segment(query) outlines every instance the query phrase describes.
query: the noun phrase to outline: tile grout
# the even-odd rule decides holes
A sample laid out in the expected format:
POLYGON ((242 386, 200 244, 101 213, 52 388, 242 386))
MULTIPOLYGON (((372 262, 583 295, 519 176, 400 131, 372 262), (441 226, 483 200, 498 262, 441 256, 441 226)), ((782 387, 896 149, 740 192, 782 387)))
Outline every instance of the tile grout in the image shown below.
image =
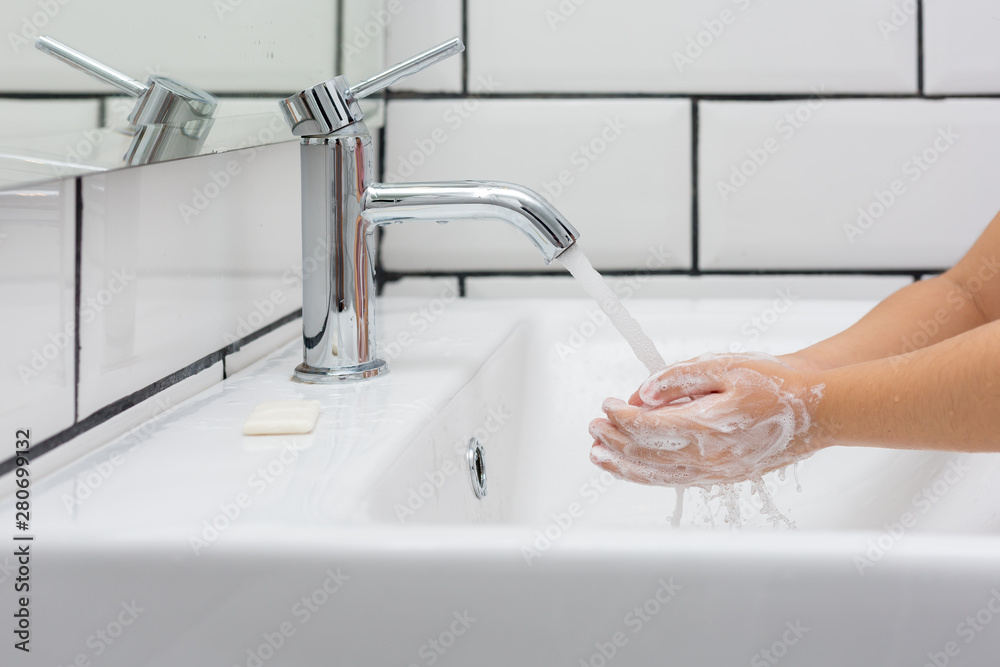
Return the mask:
POLYGON ((469 23, 468 18, 468 0, 462 0, 461 5, 461 28, 462 38, 465 48, 462 53, 462 94, 467 96, 469 92, 469 70, 468 27, 469 23))
POLYGON ((82 241, 83 219, 83 177, 75 177, 75 202, 74 277, 74 369, 73 424, 77 423, 79 419, 79 396, 80 374, 81 340, 80 332, 82 292, 82 241))
POLYGON ((923 0, 917 0, 916 7, 916 25, 917 51, 916 55, 917 59, 917 94, 923 96, 925 92, 924 87, 924 53, 923 30, 923 0))
POLYGON ((691 221, 691 265, 693 273, 699 272, 699 185, 699 102, 697 98, 691 98, 691 159, 692 171, 691 176, 692 198, 691 221))
MULTIPOLYGON (((613 269, 594 267, 606 276, 619 277, 640 274, 644 276, 716 277, 765 276, 804 276, 907 277, 945 271, 945 268, 860 269, 701 269, 695 270, 686 268, 672 269, 639 269, 635 268, 613 269)), ((532 278, 537 277, 568 278, 568 274, 558 271, 536 270, 486 270, 466 271, 444 270, 439 271, 429 270, 425 271, 384 271, 382 278, 385 283, 397 282, 409 278, 455 278, 460 280, 482 278, 532 278)))

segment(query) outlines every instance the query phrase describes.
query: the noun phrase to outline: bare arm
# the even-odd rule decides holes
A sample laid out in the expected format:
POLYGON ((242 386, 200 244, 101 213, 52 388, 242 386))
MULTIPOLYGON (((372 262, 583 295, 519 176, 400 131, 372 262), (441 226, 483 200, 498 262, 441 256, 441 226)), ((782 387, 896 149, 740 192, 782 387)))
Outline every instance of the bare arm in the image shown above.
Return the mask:
POLYGON ((648 378, 627 403, 611 398, 602 406, 608 418, 591 422, 591 461, 616 475, 639 483, 683 486, 743 480, 794 462, 823 447, 839 445, 1000 453, 1000 279, 1000 214, 961 261, 946 274, 899 290, 848 330, 779 361, 759 355, 719 355, 676 364, 648 378))
POLYGON ((1000 229, 1000 214, 998 214, 963 259, 952 269, 940 276, 905 287, 886 299, 857 323, 843 332, 784 358, 787 363, 804 370, 828 369, 912 352, 935 344, 1000 318, 1000 229))
POLYGON ((806 375, 808 383, 823 383, 823 395, 814 412, 822 445, 867 445, 894 448, 1000 452, 1000 321, 994 321, 910 354, 871 361, 806 375))

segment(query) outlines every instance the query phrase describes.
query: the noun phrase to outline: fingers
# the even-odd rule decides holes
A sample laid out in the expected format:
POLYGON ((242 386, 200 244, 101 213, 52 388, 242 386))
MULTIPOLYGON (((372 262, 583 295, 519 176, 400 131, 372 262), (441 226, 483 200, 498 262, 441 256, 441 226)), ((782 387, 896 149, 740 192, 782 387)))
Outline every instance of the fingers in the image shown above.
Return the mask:
POLYGON ((593 463, 620 479, 647 485, 666 486, 679 486, 710 485, 723 481, 715 471, 707 468, 685 464, 658 463, 626 455, 606 445, 599 440, 593 443, 590 456, 593 463))
POLYGON ((647 448, 633 441, 627 434, 605 419, 596 419, 591 422, 589 432, 596 441, 595 445, 599 445, 611 452, 619 454, 626 458, 637 462, 660 463, 672 464, 678 461, 685 462, 689 461, 697 454, 685 452, 678 457, 676 452, 670 451, 662 451, 647 448))
POLYGON ((642 408, 633 404, 627 403, 615 398, 607 398, 602 405, 602 409, 605 413, 609 421, 617 427, 632 435, 637 432, 636 423, 643 412, 642 408))
POLYGON ((590 423, 589 430, 590 435, 601 444, 610 449, 627 455, 633 447, 627 435, 617 428, 611 422, 606 419, 595 419, 590 423))
POLYGON ((603 445, 599 440, 595 440, 592 446, 590 456, 591 462, 620 479, 626 479, 633 481, 624 474, 622 465, 625 459, 619 452, 610 449, 603 445))
POLYGON ((725 391, 728 386, 712 372, 715 364, 711 362, 694 362, 674 365, 647 379, 635 394, 643 403, 652 407, 660 407, 682 398, 697 396, 725 391))
POLYGON ((653 409, 647 406, 639 407, 627 404, 617 399, 608 398, 602 406, 609 422, 628 437, 640 448, 653 450, 674 451, 683 449, 698 442, 698 438, 708 430, 706 426, 691 418, 690 411, 685 409, 690 403, 653 409))

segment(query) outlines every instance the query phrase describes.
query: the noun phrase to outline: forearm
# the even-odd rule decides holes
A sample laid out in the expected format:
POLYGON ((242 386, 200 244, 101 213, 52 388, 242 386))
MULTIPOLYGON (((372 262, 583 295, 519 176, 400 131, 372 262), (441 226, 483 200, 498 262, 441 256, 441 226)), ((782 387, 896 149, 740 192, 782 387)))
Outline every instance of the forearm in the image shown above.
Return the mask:
POLYGON ((968 289, 946 274, 907 286, 884 300, 856 324, 841 333, 788 356, 788 361, 793 365, 807 369, 829 369, 908 353, 935 344, 984 324, 986 320, 968 289))
POLYGON ((822 397, 815 409, 816 435, 824 445, 865 445, 894 448, 964 451, 1000 451, 1000 320, 976 328, 910 354, 871 361, 807 374, 810 384, 823 384, 822 397))

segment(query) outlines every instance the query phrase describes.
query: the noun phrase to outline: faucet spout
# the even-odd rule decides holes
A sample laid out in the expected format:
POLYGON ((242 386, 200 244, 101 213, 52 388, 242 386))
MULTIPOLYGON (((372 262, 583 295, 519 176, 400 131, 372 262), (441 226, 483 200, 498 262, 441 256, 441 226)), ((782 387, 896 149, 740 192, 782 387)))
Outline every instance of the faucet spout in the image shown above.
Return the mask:
POLYGON ((577 240, 579 233, 561 214, 536 192, 515 184, 489 181, 456 181, 452 182, 388 184, 372 184, 365 191, 362 205, 363 217, 373 226, 408 221, 495 220, 509 223, 523 233, 541 253, 546 263, 550 263, 577 240))

